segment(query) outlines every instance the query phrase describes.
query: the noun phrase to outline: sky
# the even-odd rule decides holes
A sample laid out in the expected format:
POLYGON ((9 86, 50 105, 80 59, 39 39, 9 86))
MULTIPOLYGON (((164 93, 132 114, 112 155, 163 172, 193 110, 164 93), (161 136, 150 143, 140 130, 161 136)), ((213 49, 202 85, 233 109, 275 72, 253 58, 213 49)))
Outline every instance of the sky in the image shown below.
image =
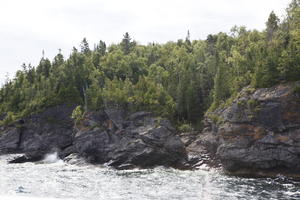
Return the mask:
POLYGON ((185 38, 189 29, 191 40, 205 39, 207 35, 221 32, 229 32, 234 25, 245 26, 250 29, 263 30, 267 19, 272 10, 282 18, 287 7, 291 0, 172 0, 25 0, 0 0, 0 84, 4 84, 5 76, 13 77, 14 73, 21 68, 22 63, 37 65, 42 56, 42 52, 45 51, 45 56, 52 60, 60 48, 64 56, 68 57, 73 46, 78 47, 83 38, 86 37, 91 47, 102 39, 108 44, 120 42, 125 32, 129 32, 131 38, 142 44, 146 44, 150 42, 163 43, 185 38))

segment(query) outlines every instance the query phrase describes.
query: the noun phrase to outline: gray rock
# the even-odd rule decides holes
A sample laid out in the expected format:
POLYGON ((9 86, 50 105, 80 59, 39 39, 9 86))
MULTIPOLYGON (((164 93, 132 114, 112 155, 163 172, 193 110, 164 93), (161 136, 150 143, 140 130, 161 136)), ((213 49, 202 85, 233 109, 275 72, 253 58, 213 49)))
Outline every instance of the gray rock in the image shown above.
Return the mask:
POLYGON ((5 127, 3 131, 0 132, 0 153, 13 153, 18 152, 25 153, 28 160, 40 158, 41 159, 43 155, 50 152, 54 149, 60 150, 72 144, 73 125, 73 121, 70 117, 74 107, 70 106, 61 105, 46 109, 46 110, 40 113, 32 115, 24 119, 17 122, 9 127, 5 127))
POLYGON ((21 128, 11 127, 1 133, 0 138, 0 153, 14 153, 18 152, 20 143, 19 144, 21 130, 19 129, 21 128))
POLYGON ((113 109, 106 109, 105 112, 106 116, 107 114, 108 119, 112 121, 115 126, 119 129, 122 129, 123 128, 122 123, 123 123, 125 114, 123 110, 113 109))
POLYGON ((219 141, 216 154, 220 160, 225 171, 235 174, 240 174, 245 172, 249 175, 267 174, 273 172, 285 174, 285 172, 299 174, 300 168, 300 150, 299 146, 300 138, 300 101, 293 93, 294 83, 279 85, 269 88, 258 89, 252 93, 244 92, 247 90, 242 91, 237 99, 228 107, 224 109, 218 109, 209 115, 220 116, 223 118, 221 123, 216 124, 211 119, 206 119, 206 127, 205 132, 219 141), (218 127, 213 129, 214 126, 218 127))
POLYGON ((80 157, 79 154, 73 153, 75 154, 71 154, 64 158, 63 161, 69 164, 76 165, 86 165, 87 163, 84 158, 80 157))
POLYGON ((96 164, 102 164, 106 163, 118 169, 122 169, 136 167, 141 167, 146 168, 161 165, 165 166, 178 167, 187 159, 184 145, 176 131, 168 120, 153 117, 151 113, 142 111, 128 115, 123 111, 110 109, 110 110, 88 113, 83 120, 74 127, 73 120, 69 118, 75 106, 68 106, 62 105, 49 108, 42 112, 28 117, 10 127, 4 127, 0 134, 0 153, 14 153, 18 152, 26 154, 13 162, 20 162, 37 161, 43 158, 46 153, 53 152, 57 152, 60 158, 64 159, 67 163, 83 163, 83 161, 96 164))
POLYGON ((135 117, 129 117, 132 121, 122 123, 129 124, 127 128, 114 131, 106 130, 107 131, 94 130, 81 132, 80 134, 75 134, 74 143, 77 152, 89 162, 102 164, 105 163, 118 169, 132 168, 133 166, 138 167, 151 167, 160 165, 176 167, 180 165, 182 160, 186 159, 186 155, 184 145, 178 136, 173 132, 174 128, 169 128, 170 124, 166 122, 162 123, 167 126, 162 126, 156 123, 156 119, 143 112, 140 112, 133 115, 135 117))

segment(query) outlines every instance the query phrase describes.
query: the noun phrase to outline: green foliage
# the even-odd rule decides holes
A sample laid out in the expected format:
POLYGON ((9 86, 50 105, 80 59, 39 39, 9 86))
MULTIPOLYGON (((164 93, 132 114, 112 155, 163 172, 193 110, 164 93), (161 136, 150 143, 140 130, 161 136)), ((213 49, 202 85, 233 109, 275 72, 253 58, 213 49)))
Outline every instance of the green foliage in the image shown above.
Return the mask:
POLYGON ((279 28, 278 23, 279 25, 279 19, 273 11, 272 11, 269 16, 268 21, 266 23, 266 32, 267 40, 270 41, 273 39, 274 35, 278 29, 279 28))
POLYGON ((2 126, 3 125, 8 125, 12 123, 16 120, 16 116, 11 112, 8 112, 4 120, 0 121, 0 125, 2 126))
POLYGON ((255 88, 251 87, 249 87, 245 89, 245 93, 248 95, 253 94, 255 92, 255 88))
MULTIPOLYGON (((72 52, 68 58, 64 58, 60 50, 52 62, 48 59, 43 57, 37 66, 23 65, 12 80, 7 80, 0 90, 0 113, 12 112, 15 116, 22 117, 41 111, 47 107, 63 103, 83 105, 84 111, 97 110, 109 107, 116 107, 126 109, 131 111, 146 110, 168 117, 179 124, 185 122, 196 125, 206 112, 208 113, 218 108, 224 108, 230 104, 238 93, 246 86, 251 85, 255 88, 266 87, 283 82, 296 81, 300 79, 300 7, 299 0, 293 0, 288 7, 286 17, 280 21, 274 12, 270 14, 264 31, 248 30, 244 27, 233 27, 229 34, 223 33, 208 35, 206 40, 190 40, 189 32, 185 39, 163 44, 155 44, 141 45, 134 41, 129 34, 125 33, 120 43, 108 46, 101 40, 91 50, 86 39, 82 40, 79 51, 74 47, 72 52)), ((249 107, 255 106, 255 102, 248 102, 249 107)), ((222 120, 212 116, 217 122, 222 120)))
POLYGON ((80 48, 81 46, 81 53, 86 54, 87 55, 91 53, 88 42, 87 42, 86 38, 84 38, 81 43, 80 48))
POLYGON ((187 123, 185 123, 181 124, 178 128, 178 130, 181 132, 189 132, 193 131, 193 129, 192 125, 187 123))
POLYGON ((220 116, 216 114, 212 113, 207 113, 206 116, 212 120, 215 124, 222 124, 224 121, 224 119, 220 116))
POLYGON ((260 105, 260 102, 256 99, 250 99, 247 101, 247 105, 250 110, 253 111, 260 105))
POLYGON ((75 124, 76 124, 80 121, 84 119, 84 113, 81 106, 77 106, 73 111, 71 117, 71 118, 75 120, 75 124))
POLYGON ((238 107, 243 108, 245 108, 247 104, 247 101, 243 100, 239 100, 237 103, 238 107))
POLYGON ((111 81, 106 79, 106 84, 102 92, 102 97, 106 108, 107 107, 111 107, 118 108, 127 109, 131 111, 145 110, 150 111, 163 116, 172 116, 175 104, 171 96, 169 96, 162 86, 147 78, 141 77, 135 85, 126 79, 125 81, 114 79, 111 81))

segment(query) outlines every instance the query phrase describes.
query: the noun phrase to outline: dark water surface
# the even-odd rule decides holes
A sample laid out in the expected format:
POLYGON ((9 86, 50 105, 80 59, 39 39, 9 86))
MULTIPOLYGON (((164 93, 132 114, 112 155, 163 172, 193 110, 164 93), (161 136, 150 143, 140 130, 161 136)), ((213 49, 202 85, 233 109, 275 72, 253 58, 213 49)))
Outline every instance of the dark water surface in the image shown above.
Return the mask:
POLYGON ((282 178, 272 179, 264 178, 252 179, 224 176, 222 172, 202 170, 194 171, 182 171, 173 169, 159 168, 143 170, 136 170, 118 171, 107 167, 81 166, 69 165, 52 157, 47 158, 47 163, 41 164, 32 163, 18 164, 7 164, 7 160, 10 156, 0 156, 0 200, 16 200, 60 199, 83 199, 88 200, 129 199, 135 200, 154 199, 171 200, 224 200, 247 199, 251 200, 288 199, 300 199, 300 183, 282 178))

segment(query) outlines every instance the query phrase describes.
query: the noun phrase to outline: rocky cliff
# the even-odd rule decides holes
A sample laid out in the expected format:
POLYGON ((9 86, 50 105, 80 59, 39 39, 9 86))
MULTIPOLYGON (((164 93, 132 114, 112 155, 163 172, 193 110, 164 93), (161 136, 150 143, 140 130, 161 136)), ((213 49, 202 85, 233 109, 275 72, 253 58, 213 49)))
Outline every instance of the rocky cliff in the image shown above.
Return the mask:
POLYGON ((42 112, 28 117, 8 126, 0 128, 0 154, 11 153, 24 153, 25 155, 10 162, 22 162, 42 160, 45 154, 53 152, 58 152, 61 158, 72 162, 76 159, 80 158, 87 162, 98 164, 105 164, 120 169, 126 169, 136 167, 140 167, 144 168, 158 166, 164 166, 179 167, 186 161, 186 154, 184 146, 177 133, 168 120, 157 117, 148 112, 140 112, 129 114, 119 110, 109 110, 87 113, 85 118, 74 126, 73 120, 70 117, 75 106, 60 105, 55 107, 49 108, 42 112))
POLYGON ((62 105, 46 109, 45 111, 20 120, 14 123, 4 127, 0 127, 0 154, 9 153, 26 153, 28 158, 36 160, 42 158, 44 154, 48 153, 56 149, 63 149, 71 145, 72 145, 73 121, 70 116, 74 107, 70 106, 62 105))
POLYGON ((118 169, 126 169, 136 167, 144 168, 158 166, 166 166, 184 169, 196 169, 205 164, 216 167, 222 166, 225 171, 230 174, 253 176, 272 176, 278 173, 300 178, 300 82, 278 85, 271 88, 254 89, 249 87, 243 89, 234 100, 228 102, 213 112, 207 113, 204 122, 205 127, 202 133, 192 133, 178 135, 177 131, 172 126, 168 120, 157 117, 148 112, 126 113, 120 110, 109 110, 87 113, 84 119, 75 125, 70 117, 75 106, 63 105, 49 108, 42 112, 31 116, 5 127, 0 127, 0 154, 11 153, 22 153, 26 155, 11 162, 19 162, 34 161, 42 159, 46 153, 58 152, 60 157, 71 163, 79 161, 112 166, 118 169))
POLYGON ((300 93, 299 95, 300 82, 278 85, 271 88, 264 88, 255 90, 251 88, 244 88, 237 97, 222 108, 220 108, 213 112, 207 114, 205 122, 206 127, 200 137, 210 136, 209 142, 210 152, 215 153, 217 158, 220 160, 225 171, 231 174, 257 176, 271 176, 279 173, 294 176, 299 176, 300 168, 300 93))

